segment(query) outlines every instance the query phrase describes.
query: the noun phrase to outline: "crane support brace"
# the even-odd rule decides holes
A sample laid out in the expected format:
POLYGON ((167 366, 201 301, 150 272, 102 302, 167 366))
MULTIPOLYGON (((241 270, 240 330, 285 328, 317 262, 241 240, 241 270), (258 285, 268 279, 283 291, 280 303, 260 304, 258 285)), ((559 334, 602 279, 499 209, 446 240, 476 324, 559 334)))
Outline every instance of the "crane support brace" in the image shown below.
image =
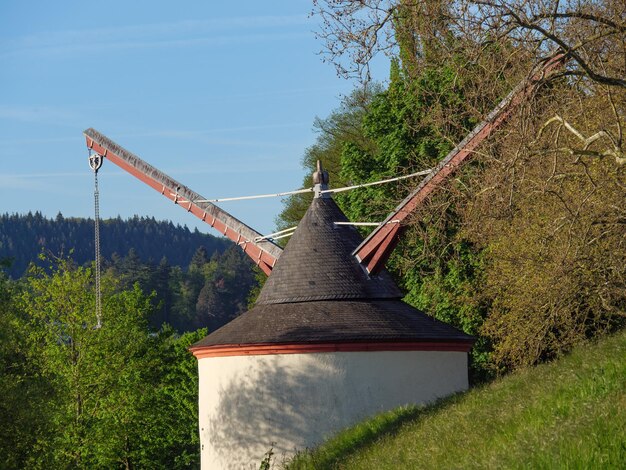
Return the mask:
POLYGON ((282 252, 282 248, 265 238, 261 234, 210 202, 194 202, 206 199, 128 151, 94 129, 90 128, 84 131, 87 147, 148 185, 169 199, 211 226, 225 236, 239 245, 250 258, 268 275, 282 252))
POLYGON ((476 148, 493 132, 504 123, 511 114, 525 99, 529 98, 546 76, 550 75, 557 69, 563 66, 566 59, 565 54, 557 53, 537 67, 529 76, 514 88, 482 122, 437 165, 431 173, 424 178, 415 190, 404 199, 379 227, 374 230, 352 253, 369 273, 374 274, 380 271, 398 242, 399 238, 406 227, 405 220, 417 206, 424 202, 433 190, 442 184, 446 178, 464 163, 473 153, 476 148), (387 224, 392 220, 399 220, 398 224, 387 224))

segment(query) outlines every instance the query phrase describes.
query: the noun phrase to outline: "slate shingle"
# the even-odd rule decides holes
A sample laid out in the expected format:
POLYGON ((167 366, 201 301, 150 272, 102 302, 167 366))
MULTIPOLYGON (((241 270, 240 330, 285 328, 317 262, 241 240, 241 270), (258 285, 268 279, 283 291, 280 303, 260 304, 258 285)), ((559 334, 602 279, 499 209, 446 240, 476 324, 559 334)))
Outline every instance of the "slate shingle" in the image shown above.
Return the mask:
POLYGON ((360 234, 353 226, 335 225, 334 222, 347 222, 346 217, 331 198, 315 198, 277 262, 258 297, 256 305, 320 300, 401 298, 402 294, 388 273, 384 269, 379 275, 369 276, 351 253, 363 240, 360 234))

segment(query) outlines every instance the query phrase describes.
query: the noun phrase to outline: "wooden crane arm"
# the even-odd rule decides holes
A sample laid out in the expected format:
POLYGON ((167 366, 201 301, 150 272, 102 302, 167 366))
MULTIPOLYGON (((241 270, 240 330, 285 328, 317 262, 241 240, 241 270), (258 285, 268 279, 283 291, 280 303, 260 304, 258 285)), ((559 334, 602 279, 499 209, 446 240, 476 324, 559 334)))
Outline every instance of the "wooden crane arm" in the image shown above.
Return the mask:
POLYGON ((476 148, 495 130, 502 125, 515 109, 520 104, 531 95, 541 81, 547 76, 563 65, 566 59, 564 54, 560 53, 553 56, 545 62, 526 79, 513 89, 483 121, 458 145, 441 161, 429 175, 425 177, 414 191, 406 197, 386 219, 354 250, 353 254, 369 273, 375 274, 382 268, 397 244, 402 233, 406 226, 404 222, 414 209, 419 205, 458 168, 471 156, 476 148))
POLYGON ((249 257, 268 275, 282 252, 281 248, 269 240, 263 239, 261 234, 210 202, 199 202, 205 198, 152 166, 106 137, 94 129, 90 128, 84 131, 87 147, 102 156, 137 178, 200 219, 240 246, 249 257))

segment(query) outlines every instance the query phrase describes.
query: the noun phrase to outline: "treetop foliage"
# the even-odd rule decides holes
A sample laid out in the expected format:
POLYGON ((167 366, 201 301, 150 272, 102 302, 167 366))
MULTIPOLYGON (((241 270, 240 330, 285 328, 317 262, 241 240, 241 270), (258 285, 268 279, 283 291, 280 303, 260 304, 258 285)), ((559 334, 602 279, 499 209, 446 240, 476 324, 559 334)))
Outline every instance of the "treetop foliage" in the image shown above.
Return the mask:
POLYGON ((339 76, 359 78, 366 82, 370 80, 369 65, 374 56, 381 53, 400 58, 414 75, 424 60, 435 64, 437 58, 462 52, 469 62, 484 56, 484 47, 491 45, 511 44, 518 52, 528 53, 534 62, 560 48, 572 61, 563 74, 578 77, 587 77, 599 84, 626 87, 623 70, 623 52, 606 46, 622 41, 626 31, 623 0, 547 0, 539 1, 517 0, 431 0, 426 2, 415 0, 314 0, 312 13, 322 20, 317 35, 322 42, 322 56, 334 65, 339 76))

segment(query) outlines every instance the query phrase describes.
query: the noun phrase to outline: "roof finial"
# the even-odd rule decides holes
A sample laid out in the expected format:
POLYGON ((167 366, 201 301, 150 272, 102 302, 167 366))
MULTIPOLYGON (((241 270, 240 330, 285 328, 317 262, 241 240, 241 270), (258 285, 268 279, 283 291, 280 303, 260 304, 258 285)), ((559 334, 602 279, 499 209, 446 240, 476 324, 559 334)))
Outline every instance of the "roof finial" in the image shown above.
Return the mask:
POLYGON ((325 193, 321 192, 328 189, 329 177, 328 171, 323 169, 321 161, 317 159, 317 170, 313 174, 313 178, 315 198, 324 197, 330 197, 330 193, 325 193))

